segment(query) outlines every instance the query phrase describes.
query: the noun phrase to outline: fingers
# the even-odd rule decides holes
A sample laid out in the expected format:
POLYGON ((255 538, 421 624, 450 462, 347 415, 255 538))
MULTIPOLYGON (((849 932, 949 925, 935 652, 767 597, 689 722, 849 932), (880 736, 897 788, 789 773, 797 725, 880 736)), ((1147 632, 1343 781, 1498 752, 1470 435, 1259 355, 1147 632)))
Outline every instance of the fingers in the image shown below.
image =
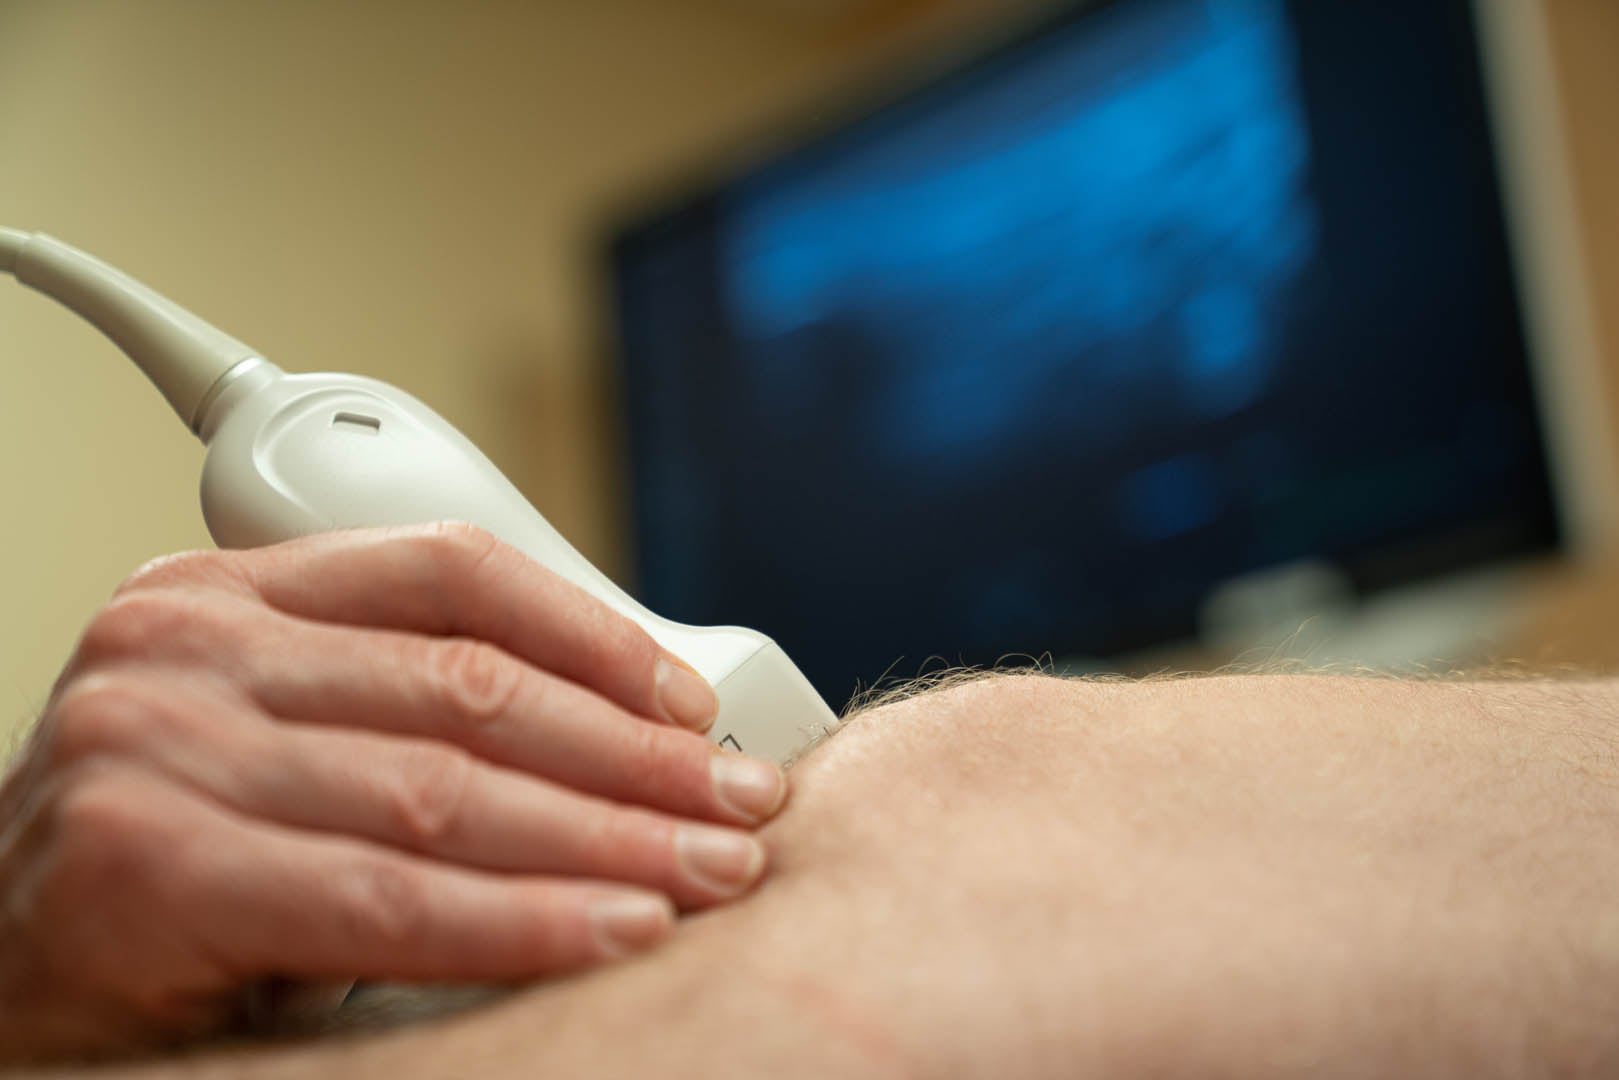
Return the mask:
POLYGON ((199 935, 231 953, 242 974, 290 974, 298 977, 424 980, 518 980, 573 970, 647 948, 667 936, 674 918, 668 902, 655 894, 590 883, 483 874, 326 836, 291 833, 251 822, 215 830, 219 842, 237 844, 196 860, 204 865, 193 872, 223 904, 237 909, 230 918, 204 910, 199 935))
POLYGON ((242 809, 306 828, 352 835, 438 859, 487 870, 610 880, 658 889, 684 909, 710 906, 749 889, 765 867, 762 843, 747 832, 698 823, 680 822, 648 811, 618 806, 483 763, 438 744, 356 732, 291 729, 281 733, 279 781, 244 791, 239 785, 226 794, 242 809))
POLYGON ((59 703, 49 739, 53 767, 60 771, 104 761, 132 761, 243 815, 301 829, 342 835, 464 866, 524 875, 561 875, 632 883, 661 891, 689 910, 732 898, 752 886, 764 869, 764 848, 746 832, 673 819, 642 809, 621 806, 484 762, 440 742, 349 730, 256 722, 239 703, 205 685, 188 686, 124 676, 91 681, 59 703))
POLYGON ((247 978, 278 973, 303 978, 518 979, 575 969, 652 945, 669 933, 673 915, 667 901, 653 893, 597 883, 482 873, 339 837, 306 833, 242 817, 135 768, 82 769, 41 806, 30 831, 52 849, 31 891, 39 920, 59 919, 91 909, 96 919, 75 921, 77 935, 60 943, 63 955, 41 960, 108 993, 138 994, 147 986, 165 987, 165 1000, 177 1001, 247 978))
POLYGON ((665 720, 700 732, 711 726, 718 706, 711 687, 685 664, 657 645, 645 631, 578 587, 486 533, 469 526, 448 524, 392 530, 330 533, 240 555, 238 566, 247 586, 275 608, 307 619, 487 640, 532 665, 588 687, 640 716, 665 720))
POLYGON ((786 788, 779 768, 719 752, 696 735, 716 713, 714 691, 627 618, 482 532, 461 525, 326 535, 253 552, 191 553, 140 570, 90 622, 22 759, 0 787, 0 931, 14 944, 0 970, 37 1008, 11 1027, 57 1012, 74 1015, 105 1040, 115 1028, 99 1019, 108 1009, 148 1035, 212 1024, 243 980, 276 974, 295 978, 516 979, 569 970, 650 945, 669 932, 675 906, 698 908, 742 893, 761 877, 766 853, 746 831, 779 808, 786 788))
POLYGON ((188 684, 211 683, 219 694, 245 694, 270 716, 320 725, 359 727, 451 742, 485 759, 615 801, 630 802, 709 821, 754 825, 775 813, 785 797, 785 779, 776 765, 735 755, 718 755, 707 739, 667 726, 646 724, 620 706, 558 675, 539 670, 492 645, 476 641, 324 624, 284 615, 248 598, 200 589, 169 587, 125 594, 98 617, 80 643, 79 662, 101 672, 154 666, 185 669, 188 684))
POLYGON ((451 742, 482 758, 614 801, 636 803, 689 817, 753 825, 776 813, 785 798, 785 777, 775 764, 719 752, 708 740, 678 729, 648 725, 613 703, 573 683, 538 670, 492 646, 463 638, 430 638, 364 630, 337 630, 316 626, 271 625, 242 678, 243 689, 271 715, 324 725, 357 727, 451 742))

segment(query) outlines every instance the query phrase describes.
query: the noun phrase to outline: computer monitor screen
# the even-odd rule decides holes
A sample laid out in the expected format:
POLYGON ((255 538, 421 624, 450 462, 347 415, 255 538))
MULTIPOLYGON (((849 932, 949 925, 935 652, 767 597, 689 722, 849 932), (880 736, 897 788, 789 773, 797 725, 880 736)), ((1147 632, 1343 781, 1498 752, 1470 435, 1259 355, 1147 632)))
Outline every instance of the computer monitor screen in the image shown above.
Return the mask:
POLYGON ((637 593, 656 611, 689 623, 743 623, 773 635, 834 704, 887 673, 913 674, 928 661, 989 665, 1010 654, 1109 656, 1189 635, 1209 590, 1236 576, 1301 559, 1328 560, 1364 590, 1557 546, 1559 533, 1507 244, 1471 12, 1461 1, 1119 0, 1069 9, 1007 46, 681 198, 616 232, 611 247, 634 504, 637 593))

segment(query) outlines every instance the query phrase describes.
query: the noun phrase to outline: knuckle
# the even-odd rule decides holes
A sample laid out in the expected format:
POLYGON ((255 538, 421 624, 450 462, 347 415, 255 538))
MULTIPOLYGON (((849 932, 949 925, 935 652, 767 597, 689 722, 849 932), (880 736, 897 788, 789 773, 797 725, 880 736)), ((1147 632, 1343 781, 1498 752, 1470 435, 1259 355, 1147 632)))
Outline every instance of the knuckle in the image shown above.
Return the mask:
POLYGON ((386 859, 375 859, 355 867, 348 876, 337 907, 336 918, 349 940, 368 942, 384 950, 406 950, 418 947, 428 921, 428 903, 421 875, 408 864, 386 859))
POLYGON ((452 627, 461 625, 465 621, 463 611, 471 596, 474 603, 480 591, 488 588, 489 567, 507 547, 489 532, 465 522, 447 521, 430 524, 411 534, 413 541, 421 550, 425 564, 423 575, 427 593, 437 598, 438 618, 441 624, 452 627))
POLYGON ((660 860, 656 853, 665 853, 673 859, 673 827, 667 820, 652 812, 637 808, 613 806, 603 808, 587 820, 580 832, 581 843, 578 858, 595 873, 622 875, 628 867, 654 868, 660 860))
POLYGON ((56 887, 73 896, 126 896, 150 884, 152 869, 166 863, 162 855, 172 847, 168 832, 142 796, 140 785, 118 775, 116 770, 84 767, 65 775, 51 801, 48 817, 55 856, 52 862, 56 887))
POLYGON ((452 638, 431 641, 429 667, 443 703, 460 719, 473 722, 480 727, 487 727, 507 716, 523 679, 520 664, 492 645, 469 638, 452 638))
POLYGON ((459 573, 474 573, 503 545, 494 535, 479 527, 463 521, 446 521, 427 525, 420 534, 420 541, 437 562, 459 573))
POLYGON ((407 749, 395 772, 395 783, 391 793, 394 826, 410 845, 418 849, 431 849, 453 833, 462 819, 462 810, 472 778, 473 764, 469 755, 452 747, 425 745, 407 749))
POLYGON ((102 755, 130 750, 154 724, 154 718, 164 711, 155 707, 149 696, 134 680, 114 675, 90 675, 75 681, 59 697, 50 714, 47 742, 51 756, 59 765, 80 762, 102 755))
POLYGON ((593 669, 598 672, 619 673, 624 680, 617 692, 637 707, 644 707, 654 695, 653 672, 661 651, 648 633, 632 621, 601 604, 596 613, 594 632, 590 636, 593 669))
POLYGON ((638 787, 647 792, 663 794, 707 789, 706 773, 708 750, 706 744, 697 742, 698 737, 670 728, 637 722, 629 731, 629 767, 636 778, 638 787))
POLYGON ((77 652, 81 662, 90 664, 120 660, 153 652, 157 645, 169 643, 196 631, 198 618, 197 605, 174 590, 151 589, 126 592, 109 602, 92 619, 81 637, 77 652))
POLYGON ((612 613, 609 617, 615 629, 611 646, 614 658, 619 662, 633 665, 635 670, 651 672, 660 653, 659 647, 645 630, 625 617, 612 613))

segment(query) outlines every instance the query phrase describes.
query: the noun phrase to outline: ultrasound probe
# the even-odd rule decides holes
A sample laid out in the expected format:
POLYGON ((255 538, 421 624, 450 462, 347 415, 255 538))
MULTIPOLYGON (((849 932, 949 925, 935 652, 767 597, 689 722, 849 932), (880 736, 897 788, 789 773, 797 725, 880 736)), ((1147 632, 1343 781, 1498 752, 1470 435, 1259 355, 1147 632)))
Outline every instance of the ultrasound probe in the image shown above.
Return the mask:
POLYGON ((714 686, 721 707, 709 737, 723 746, 782 763, 838 723, 832 711, 778 645, 755 629, 689 626, 660 617, 636 602, 573 548, 468 439, 412 395, 372 378, 340 373, 287 374, 264 357, 121 272, 50 236, 0 227, 0 270, 63 304, 99 328, 138 365, 207 448, 201 482, 202 512, 211 535, 222 548, 255 547, 328 530, 457 520, 480 526, 639 624, 661 645, 690 664, 714 686))

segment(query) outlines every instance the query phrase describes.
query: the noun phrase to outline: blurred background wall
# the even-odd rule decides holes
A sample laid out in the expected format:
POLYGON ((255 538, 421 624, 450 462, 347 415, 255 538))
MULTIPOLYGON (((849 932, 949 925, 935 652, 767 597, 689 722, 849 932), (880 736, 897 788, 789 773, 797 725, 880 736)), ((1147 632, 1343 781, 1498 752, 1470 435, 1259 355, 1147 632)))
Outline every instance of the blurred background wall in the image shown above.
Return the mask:
MULTIPOLYGON (((634 195, 784 115, 933 49, 973 40, 1033 4, 967 0, 545 0, 522 3, 148 1, 140 4, 0 0, 0 223, 50 232, 130 271, 292 370, 351 369, 392 381, 424 398, 483 447, 582 551, 612 572, 622 572, 622 498, 609 373, 604 366, 594 245, 605 220, 634 195)), ((97 333, 45 299, 5 284, 0 298, 0 485, 6 566, 0 573, 0 734, 34 716, 80 628, 119 580, 148 557, 207 544, 194 494, 202 450, 141 377, 97 333)), ((1619 148, 1610 119, 1619 94, 1619 7, 1604 0, 1546 0, 1605 363, 1619 363, 1619 148)))
POLYGON ((1568 137, 1568 155, 1594 305, 1593 314, 1601 351, 1611 373, 1619 362, 1619 130, 1614 121, 1615 104, 1619 102, 1619 5, 1605 0, 1546 0, 1547 22, 1568 137))

